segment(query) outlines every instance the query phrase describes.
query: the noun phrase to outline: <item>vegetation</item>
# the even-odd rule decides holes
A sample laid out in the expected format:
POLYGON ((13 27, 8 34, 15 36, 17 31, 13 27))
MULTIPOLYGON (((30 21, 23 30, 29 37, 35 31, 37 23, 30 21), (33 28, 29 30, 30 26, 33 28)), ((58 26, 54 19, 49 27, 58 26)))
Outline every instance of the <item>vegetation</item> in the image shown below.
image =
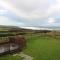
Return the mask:
POLYGON ((1 55, 0 60, 21 60, 23 59, 19 56, 17 56, 8 55, 4 56, 2 56, 1 55))
POLYGON ((43 37, 41 35, 41 37, 37 35, 30 35, 32 36, 27 35, 27 37, 26 37, 28 42, 27 45, 27 47, 24 51, 25 53, 35 58, 33 59, 36 60, 60 60, 60 40, 56 40, 55 38, 47 36, 43 37))
MULTIPOLYGON (((59 36, 60 33, 55 34, 55 32, 46 34, 47 33, 38 33, 41 31, 35 32, 37 31, 32 31, 36 33, 32 34, 31 32, 27 34, 27 32, 25 35, 25 29, 24 32, 27 42, 27 46, 26 49, 23 50, 24 53, 33 57, 33 60, 60 60, 60 37, 59 39, 60 35, 59 36)), ((6 56, 2 56, 1 55, 0 60, 21 60, 23 59, 19 56, 7 55, 6 56)), ((2 41, 0 38, 0 42, 3 41, 4 41, 4 38, 2 41)), ((14 33, 16 32, 12 33, 12 34, 16 34, 14 33)), ((20 33, 21 33, 21 32, 20 31, 20 33)), ((7 40, 5 40, 5 41, 6 41, 7 40)))
MULTIPOLYGON (((24 53, 33 57, 34 59, 32 60, 60 60, 60 40, 49 36, 44 35, 46 36, 41 36, 38 34, 28 34, 26 35, 27 43, 27 48, 23 50, 24 53)), ((19 56, 15 56, 10 55, 6 56, 0 57, 0 60, 21 60, 23 59, 19 56)))

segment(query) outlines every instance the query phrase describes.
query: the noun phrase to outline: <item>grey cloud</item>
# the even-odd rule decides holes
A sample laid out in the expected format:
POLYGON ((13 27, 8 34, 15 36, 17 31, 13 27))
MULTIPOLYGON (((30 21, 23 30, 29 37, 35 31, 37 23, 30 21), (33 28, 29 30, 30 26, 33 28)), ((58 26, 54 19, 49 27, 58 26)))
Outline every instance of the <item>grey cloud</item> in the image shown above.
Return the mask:
MULTIPOLYGON (((49 4, 48 0, 5 0, 8 1, 14 4, 14 5, 17 9, 22 11, 22 13, 23 11, 25 15, 26 14, 28 16, 32 15, 32 13, 36 10, 40 12, 36 13, 41 16, 46 16, 47 15, 46 12, 48 8, 49 4)), ((34 14, 35 14, 35 13, 34 12, 34 14)))
POLYGON ((22 10, 27 14, 29 15, 29 12, 31 15, 31 11, 32 12, 39 9, 41 13, 42 12, 45 12, 48 7, 48 1, 46 0, 16 0, 16 3, 15 4, 17 8, 22 10))

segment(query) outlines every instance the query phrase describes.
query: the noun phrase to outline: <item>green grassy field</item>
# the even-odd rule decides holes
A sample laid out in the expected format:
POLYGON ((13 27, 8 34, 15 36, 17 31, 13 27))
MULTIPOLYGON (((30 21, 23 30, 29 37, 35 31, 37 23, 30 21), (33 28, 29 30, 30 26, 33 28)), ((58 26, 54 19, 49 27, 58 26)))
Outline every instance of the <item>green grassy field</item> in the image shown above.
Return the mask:
POLYGON ((46 37, 42 37, 35 35, 32 36, 27 38, 28 40, 27 47, 24 51, 25 53, 35 58, 32 60, 60 60, 60 40, 57 40, 51 37, 46 36, 48 37, 44 36, 46 37))
POLYGON ((1 55, 0 60, 21 60, 23 59, 19 56, 17 56, 8 55, 4 56, 2 56, 1 55))
MULTIPOLYGON (((27 45, 26 49, 23 50, 24 53, 33 57, 33 60, 60 60, 60 40, 58 40, 54 38, 46 36, 45 37, 41 37, 38 35, 27 35, 26 37, 27 41, 27 45)), ((17 56, 15 56, 9 55, 11 56, 6 56, 0 57, 0 60, 22 60, 21 57, 17 56)))

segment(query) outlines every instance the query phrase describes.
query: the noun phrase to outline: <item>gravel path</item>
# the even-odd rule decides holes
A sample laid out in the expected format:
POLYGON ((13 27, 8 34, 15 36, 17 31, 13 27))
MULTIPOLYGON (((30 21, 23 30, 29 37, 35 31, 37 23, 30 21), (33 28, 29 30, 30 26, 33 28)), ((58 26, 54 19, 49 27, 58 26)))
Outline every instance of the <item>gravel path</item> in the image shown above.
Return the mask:
POLYGON ((23 60, 33 60, 33 57, 30 56, 25 54, 22 52, 19 53, 21 54, 15 54, 12 56, 17 56, 17 55, 23 58, 23 60))

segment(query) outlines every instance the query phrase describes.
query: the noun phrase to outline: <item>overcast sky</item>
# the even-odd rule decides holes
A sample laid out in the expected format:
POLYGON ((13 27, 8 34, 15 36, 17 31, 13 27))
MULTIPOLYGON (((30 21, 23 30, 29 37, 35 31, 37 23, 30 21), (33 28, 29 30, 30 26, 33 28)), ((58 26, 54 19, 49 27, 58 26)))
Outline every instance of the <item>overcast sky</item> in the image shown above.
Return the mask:
POLYGON ((0 0, 0 25, 7 25, 22 26, 60 26, 60 0, 0 0))

